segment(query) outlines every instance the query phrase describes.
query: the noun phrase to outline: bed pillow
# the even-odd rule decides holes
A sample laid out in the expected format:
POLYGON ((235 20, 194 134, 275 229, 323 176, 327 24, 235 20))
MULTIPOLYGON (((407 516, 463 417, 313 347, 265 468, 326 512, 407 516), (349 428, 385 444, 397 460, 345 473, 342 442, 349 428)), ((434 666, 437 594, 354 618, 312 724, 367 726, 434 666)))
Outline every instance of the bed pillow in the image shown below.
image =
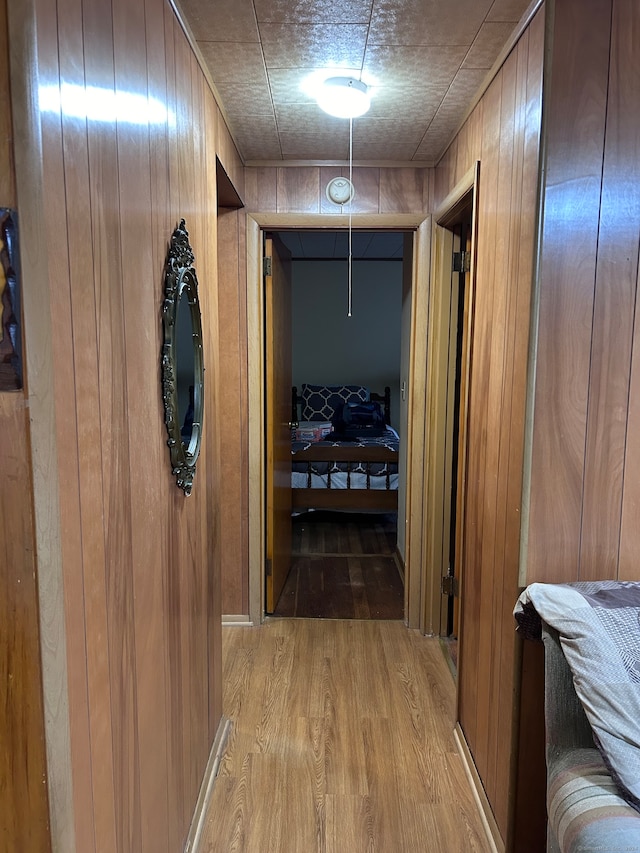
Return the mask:
POLYGON ((357 385, 317 385, 304 383, 302 387, 302 397, 303 401, 302 416, 302 421, 331 421, 336 410, 340 409, 347 402, 367 402, 369 398, 369 390, 363 386, 357 385))

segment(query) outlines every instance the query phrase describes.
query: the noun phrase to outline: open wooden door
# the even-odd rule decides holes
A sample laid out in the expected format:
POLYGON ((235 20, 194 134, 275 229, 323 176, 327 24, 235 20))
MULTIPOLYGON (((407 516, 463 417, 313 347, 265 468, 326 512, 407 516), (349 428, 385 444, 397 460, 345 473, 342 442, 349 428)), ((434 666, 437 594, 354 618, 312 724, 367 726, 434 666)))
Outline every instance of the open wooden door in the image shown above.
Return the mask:
POLYGON ((289 571, 291 563, 291 390, 292 383, 291 338, 291 266, 289 252, 275 234, 265 239, 265 351, 266 449, 266 573, 265 606, 267 614, 274 611, 289 571))

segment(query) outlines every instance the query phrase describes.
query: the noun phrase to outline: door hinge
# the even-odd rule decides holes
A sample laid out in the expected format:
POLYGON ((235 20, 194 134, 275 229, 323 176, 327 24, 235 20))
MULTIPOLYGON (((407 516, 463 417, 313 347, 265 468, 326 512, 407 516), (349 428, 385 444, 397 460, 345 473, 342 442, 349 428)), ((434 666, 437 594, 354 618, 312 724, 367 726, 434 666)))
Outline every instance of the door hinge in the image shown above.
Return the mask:
POLYGON ((458 596, 458 588, 459 586, 457 578, 452 576, 444 576, 441 580, 441 593, 444 595, 454 596, 458 596))
POLYGON ((272 276, 272 258, 268 256, 263 258, 263 271, 265 276, 272 276))
POLYGON ((453 252, 453 262, 452 270, 455 272, 470 272, 471 253, 466 251, 453 252))
POLYGON ((272 561, 269 557, 268 559, 267 557, 265 565, 266 576, 268 577, 272 576, 273 567, 272 566, 272 561))

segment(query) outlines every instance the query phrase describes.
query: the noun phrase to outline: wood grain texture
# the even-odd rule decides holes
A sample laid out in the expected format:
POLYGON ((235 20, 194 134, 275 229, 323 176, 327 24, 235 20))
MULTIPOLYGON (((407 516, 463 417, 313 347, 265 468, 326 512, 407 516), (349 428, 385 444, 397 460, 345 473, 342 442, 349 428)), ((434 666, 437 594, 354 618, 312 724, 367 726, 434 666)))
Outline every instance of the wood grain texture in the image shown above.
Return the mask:
MULTIPOLYGON (((22 244, 30 274, 24 304, 28 314, 31 411, 40 417, 33 434, 37 553, 49 669, 45 674, 52 801, 51 837, 57 849, 117 853, 168 853, 183 847, 210 748, 222 713, 219 558, 214 540, 220 499, 214 476, 219 467, 214 398, 218 320, 215 162, 221 148, 228 174, 241 175, 242 166, 219 121, 215 102, 170 4, 161 0, 103 3, 92 0, 38 0, 32 5, 41 84, 91 86, 113 94, 117 104, 130 94, 140 97, 139 119, 93 120, 63 111, 41 111, 21 155, 16 183, 26 199, 25 222, 45 221, 41 239, 37 227, 30 227, 22 244), (188 502, 175 486, 169 464, 159 379, 163 271, 169 235, 182 215, 186 217, 201 287, 208 390, 212 393, 194 493, 188 502), (165 119, 145 116, 143 103, 150 96, 169 108, 165 119), (55 527, 58 477, 61 509, 58 554, 55 527), (66 629, 61 636, 52 634, 58 619, 66 629), (47 399, 56 415, 47 417, 47 399), (53 581, 60 568, 59 593, 53 581), (32 143, 41 134, 42 150, 32 143), (44 524, 44 506, 52 524, 44 524)), ((28 104, 23 97, 12 104, 22 129, 28 104)))
MULTIPOLYGON (((640 313, 636 309, 633 345, 634 355, 630 380, 630 400, 628 412, 628 428, 629 436, 625 458, 625 483, 623 496, 619 567, 619 579, 624 580, 636 580, 638 576, 637 554, 638 550, 637 540, 638 532, 637 520, 640 514, 640 443, 635 439, 631 426, 640 423, 640 357, 640 313)), ((640 288, 640 268, 635 288, 640 288)))
POLYGON ((415 851, 427 845, 438 851, 490 851, 453 739, 454 686, 437 640, 425 638, 396 622, 271 619, 259 628, 225 628, 225 711, 234 725, 213 794, 202 839, 202 850, 211 853, 235 851, 340 851, 348 850, 415 851))
MULTIPOLYGON (((247 209, 253 213, 304 214, 317 214, 336 215, 345 214, 349 211, 327 200, 325 191, 327 182, 338 175, 348 176, 349 170, 345 167, 310 166, 306 167, 247 167, 245 180, 247 209)), ((392 217, 413 212, 425 215, 429 212, 432 200, 431 193, 433 168, 397 168, 355 167, 352 178, 356 190, 351 211, 356 215, 384 215, 392 217)), ((324 227, 336 225, 329 220, 324 227)))
POLYGON ((238 286, 242 266, 242 275, 246 275, 246 263, 239 253, 239 238, 243 212, 226 210, 218 213, 218 240, 219 312, 218 333, 220 345, 219 371, 224 378, 215 404, 220 420, 220 441, 225 450, 221 458, 220 480, 227 494, 237 496, 232 500, 225 500, 221 506, 220 525, 221 545, 220 549, 223 598, 223 614, 249 614, 247 574, 248 564, 247 497, 248 487, 247 458, 246 409, 246 291, 238 286))
MULTIPOLYGON (((640 11, 637 4, 616 0, 613 10, 602 189, 600 211, 589 383, 587 435, 585 453, 585 474, 580 551, 580 578, 586 580, 618 577, 623 484, 633 489, 634 479, 625 471, 625 451, 639 441, 628 412, 632 401, 629 384, 634 348, 634 317, 637 311, 638 248, 640 236, 640 198, 638 192, 640 177, 640 133, 629 112, 640 95, 640 59, 634 46, 640 31, 640 11)), ((636 547, 640 540, 636 533, 636 547)))
POLYGON ((551 89, 547 97, 546 166, 544 188, 544 218, 538 280, 539 307, 529 529, 527 580, 569 581, 579 576, 581 531, 594 308, 597 248, 608 84, 611 2, 567 2, 555 6, 551 89))
POLYGON ((0 572, 0 791, 0 849, 2 853, 50 851, 48 798, 40 642, 38 594, 35 569, 34 532, 27 419, 23 392, 0 393, 0 572))
POLYGON ((274 612, 278 616, 344 619, 402 619, 404 600, 403 582, 396 560, 396 516, 392 515, 321 512, 301 513, 292 519, 292 566, 274 612))
POLYGON ((15 176, 13 156, 13 143, 9 65, 9 39, 7 13, 7 0, 0 3, 0 115, 3 130, 0 136, 0 206, 15 208, 16 203, 15 186, 15 176))
POLYGON ((534 250, 542 78, 544 15, 537 13, 438 166, 435 177, 436 204, 440 204, 475 161, 480 160, 475 306, 471 337, 464 552, 458 698, 461 727, 504 843, 509 847, 514 803, 513 761, 517 754, 517 719, 513 714, 513 692, 519 688, 518 658, 513 631, 512 609, 518 590, 520 519, 532 265, 534 250))

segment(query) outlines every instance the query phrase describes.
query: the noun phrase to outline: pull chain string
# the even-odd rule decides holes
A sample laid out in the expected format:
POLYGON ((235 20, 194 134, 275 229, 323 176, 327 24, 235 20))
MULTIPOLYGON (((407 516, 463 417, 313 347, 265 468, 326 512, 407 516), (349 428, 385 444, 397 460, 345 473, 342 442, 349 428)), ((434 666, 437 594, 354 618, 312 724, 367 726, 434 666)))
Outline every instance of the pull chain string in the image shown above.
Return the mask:
POLYGON ((353 118, 349 117, 349 180, 350 184, 349 207, 348 241, 348 317, 352 317, 352 207, 353 185, 352 179, 353 139, 353 118))

